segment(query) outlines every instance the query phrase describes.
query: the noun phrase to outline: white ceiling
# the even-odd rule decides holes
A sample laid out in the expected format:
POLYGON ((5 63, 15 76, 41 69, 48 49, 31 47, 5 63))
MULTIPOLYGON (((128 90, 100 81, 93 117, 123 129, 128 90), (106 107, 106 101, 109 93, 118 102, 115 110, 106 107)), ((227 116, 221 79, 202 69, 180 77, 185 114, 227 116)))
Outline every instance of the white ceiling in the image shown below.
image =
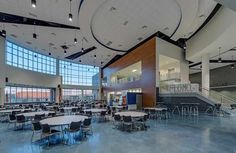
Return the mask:
MULTIPOLYGON (((72 6, 73 22, 68 22, 69 4, 69 0, 37 0, 37 8, 32 8, 29 0, 0 0, 0 12, 3 12, 16 15, 64 24, 76 26, 81 28, 81 30, 76 32, 76 36, 79 42, 78 44, 74 45, 73 40, 75 36, 75 30, 67 29, 44 27, 36 27, 36 32, 39 38, 35 41, 32 37, 34 26, 24 25, 5 24, 7 32, 7 39, 16 42, 21 43, 22 45, 47 55, 49 51, 49 42, 55 44, 50 47, 50 51, 53 57, 64 59, 65 56, 60 46, 66 44, 70 47, 67 51, 67 56, 81 50, 81 40, 84 36, 88 42, 84 42, 84 48, 95 46, 98 48, 97 49, 81 57, 82 63, 92 65, 103 66, 116 55, 125 54, 122 52, 117 52, 107 48, 98 43, 94 38, 91 32, 92 29, 97 40, 106 45, 110 40, 112 43, 109 47, 119 50, 127 50, 140 42, 139 38, 143 40, 158 31, 160 31, 169 36, 171 36, 177 28, 175 35, 171 38, 174 40, 185 37, 189 34, 189 31, 194 32, 205 20, 216 4, 213 0, 128 0, 90 0, 84 1, 79 17, 78 15, 78 9, 80 0, 72 0, 72 6), (95 61, 92 55, 97 54, 97 58, 95 61), (11 36, 12 33, 17 36, 16 38, 11 36), (25 42, 30 42, 33 44, 28 44, 25 42), (103 61, 104 65, 101 65, 101 61, 103 61), (126 25, 123 24, 128 21, 126 25)), ((73 62, 79 62, 78 58, 73 62)))

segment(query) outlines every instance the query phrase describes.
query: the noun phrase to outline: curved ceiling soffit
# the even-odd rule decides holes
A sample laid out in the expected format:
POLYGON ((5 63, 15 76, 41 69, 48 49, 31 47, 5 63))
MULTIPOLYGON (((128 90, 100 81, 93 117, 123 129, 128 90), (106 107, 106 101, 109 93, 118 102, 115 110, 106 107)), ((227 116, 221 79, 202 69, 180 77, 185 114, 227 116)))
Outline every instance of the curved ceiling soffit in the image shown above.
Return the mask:
MULTIPOLYGON (((131 47, 131 48, 127 50, 123 50, 112 48, 104 44, 95 36, 92 26, 93 26, 94 18, 96 14, 103 5, 109 1, 111 0, 107 0, 105 1, 97 7, 97 8, 93 14, 90 22, 90 29, 92 36, 95 40, 96 41, 102 46, 113 51, 119 52, 126 53, 131 49, 134 47, 131 47)), ((176 32, 180 26, 181 25, 182 17, 182 11, 179 3, 175 0, 175 1, 178 6, 180 10, 180 18, 178 23, 174 31, 170 36, 169 38, 171 38, 176 32)), ((148 37, 147 38, 147 39, 151 37, 150 36, 151 36, 157 33, 158 32, 155 32, 152 34, 148 37)), ((144 41, 145 41, 144 39, 141 43, 144 41)))

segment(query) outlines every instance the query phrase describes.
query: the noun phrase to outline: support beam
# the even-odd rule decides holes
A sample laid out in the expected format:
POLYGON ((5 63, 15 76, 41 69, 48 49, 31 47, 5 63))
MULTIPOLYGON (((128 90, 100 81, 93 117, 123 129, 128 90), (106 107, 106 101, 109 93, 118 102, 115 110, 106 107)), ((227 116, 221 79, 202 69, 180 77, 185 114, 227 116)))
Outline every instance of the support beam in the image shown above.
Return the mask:
POLYGON ((30 25, 42 26, 49 27, 59 28, 70 29, 75 29, 80 30, 80 27, 77 27, 63 24, 52 22, 41 20, 31 18, 15 15, 5 13, 1 12, 0 13, 0 22, 7 23, 21 24, 30 25))

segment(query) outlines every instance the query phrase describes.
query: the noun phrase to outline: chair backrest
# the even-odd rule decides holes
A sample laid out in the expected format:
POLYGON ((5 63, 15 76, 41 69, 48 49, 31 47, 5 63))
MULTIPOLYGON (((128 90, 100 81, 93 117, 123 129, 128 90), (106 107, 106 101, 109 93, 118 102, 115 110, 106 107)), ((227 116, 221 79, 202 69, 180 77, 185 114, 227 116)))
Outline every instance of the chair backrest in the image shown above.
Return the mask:
POLYGON ((48 116, 51 117, 55 117, 56 115, 56 113, 48 113, 48 116))
POLYGON ((59 110, 61 111, 59 112, 64 113, 64 109, 63 108, 59 110))
POLYGON ((91 118, 87 118, 83 121, 83 125, 86 126, 90 126, 91 124, 91 118))
POLYGON ((47 124, 43 124, 41 125, 42 129, 42 133, 50 133, 51 131, 50 130, 50 126, 47 124))
POLYGON ((42 128, 39 122, 32 122, 32 127, 33 131, 37 131, 42 130, 42 128))
POLYGON ((81 121, 77 122, 71 122, 70 126, 70 130, 79 130, 81 126, 82 122, 81 124, 81 121))
POLYGON ((77 112, 77 109, 76 108, 72 108, 72 112, 77 112))
POLYGON ((35 113, 34 120, 41 120, 42 119, 41 114, 39 115, 40 114, 36 114, 35 113))
POLYGON ((131 116, 123 116, 123 121, 126 122, 131 122, 132 120, 131 116))
POLYGON ((103 116, 107 115, 106 114, 106 111, 101 111, 100 115, 103 116))
POLYGON ((23 115, 17 115, 16 118, 17 121, 25 121, 25 116, 23 115))
POLYGON ((9 114, 9 120, 12 121, 16 120, 16 116, 13 114, 9 114))
POLYGON ((119 115, 114 115, 114 120, 117 121, 121 121, 121 116, 119 115))

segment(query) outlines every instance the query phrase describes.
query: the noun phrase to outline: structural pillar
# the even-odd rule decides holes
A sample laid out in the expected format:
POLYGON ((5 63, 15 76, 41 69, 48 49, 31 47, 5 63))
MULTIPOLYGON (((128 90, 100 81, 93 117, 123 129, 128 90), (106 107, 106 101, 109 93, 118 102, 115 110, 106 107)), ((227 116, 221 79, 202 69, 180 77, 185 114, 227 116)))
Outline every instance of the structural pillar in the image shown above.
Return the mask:
POLYGON ((102 70, 103 69, 99 68, 99 71, 98 78, 99 76, 98 81, 98 88, 99 86, 98 95, 98 100, 102 100, 102 70))
POLYGON ((0 105, 3 105, 5 102, 5 77, 6 79, 5 72, 5 64, 6 66, 5 61, 5 38, 4 38, 0 36, 0 105))
POLYGON ((210 68, 209 63, 210 65, 209 60, 209 54, 206 54, 206 55, 202 57, 202 92, 207 95, 209 94, 210 84, 210 68))

